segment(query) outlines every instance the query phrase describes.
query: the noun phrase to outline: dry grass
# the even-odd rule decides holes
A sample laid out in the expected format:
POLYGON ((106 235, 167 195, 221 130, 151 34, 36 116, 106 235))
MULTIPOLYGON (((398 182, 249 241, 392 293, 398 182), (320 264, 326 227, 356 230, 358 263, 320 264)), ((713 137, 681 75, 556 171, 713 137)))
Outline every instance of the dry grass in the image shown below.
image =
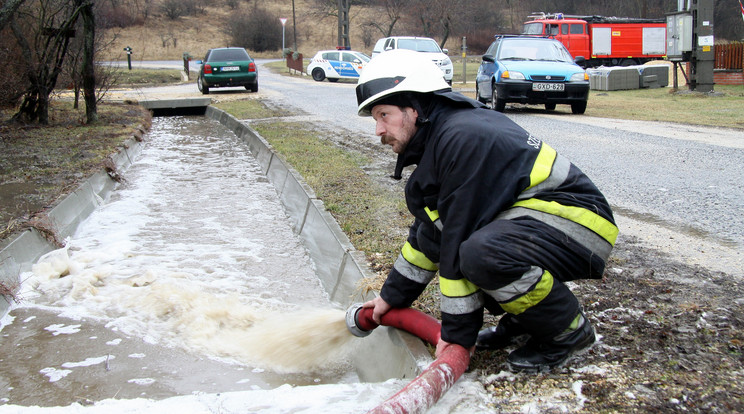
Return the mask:
MULTIPOLYGON (((111 46, 99 56, 99 60, 127 60, 123 48, 129 45, 133 50, 132 60, 180 60, 186 51, 196 59, 201 59, 209 48, 231 46, 223 24, 231 14, 236 13, 220 2, 215 5, 205 6, 206 14, 202 15, 184 17, 174 20, 154 15, 148 18, 145 25, 110 31, 109 36, 116 36, 111 46)), ((312 13, 315 9, 311 2, 306 0, 295 0, 295 9, 298 50, 305 55, 311 55, 317 50, 334 48, 337 44, 337 22, 335 17, 329 16, 322 19, 312 13)), ((281 17, 288 18, 285 29, 285 47, 293 47, 293 39, 292 2, 255 1, 244 3, 242 7, 247 9, 255 4, 281 17)), ((364 50, 363 42, 360 37, 361 30, 354 27, 351 31, 351 44, 359 50, 364 50)), ((281 58, 281 50, 259 54, 251 53, 256 58, 281 58)), ((362 21, 361 7, 353 6, 352 24, 362 21)))
POLYGON ((12 231, 31 219, 34 213, 47 208, 62 195, 68 193, 82 181, 103 168, 106 158, 111 154, 144 123, 149 122, 149 113, 140 106, 120 104, 105 104, 98 106, 100 122, 94 125, 84 125, 85 115, 84 105, 79 109, 73 109, 71 102, 54 101, 50 109, 50 124, 45 126, 36 125, 24 126, 8 123, 14 111, 0 111, 0 190, 2 197, 0 204, 0 223, 7 223, 3 235, 12 231))

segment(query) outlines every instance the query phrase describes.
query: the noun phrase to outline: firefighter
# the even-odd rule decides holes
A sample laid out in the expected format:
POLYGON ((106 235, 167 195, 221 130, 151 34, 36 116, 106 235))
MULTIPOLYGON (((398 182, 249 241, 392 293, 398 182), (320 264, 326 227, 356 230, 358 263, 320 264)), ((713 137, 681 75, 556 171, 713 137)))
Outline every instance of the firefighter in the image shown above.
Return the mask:
POLYGON ((373 318, 377 323, 389 309, 409 307, 437 273, 441 295, 441 337, 436 350, 437 356, 453 343, 472 350, 501 348, 513 344, 516 337, 529 338, 507 356, 508 367, 513 371, 541 372, 563 363, 575 351, 590 346, 595 340, 595 332, 565 281, 600 278, 618 233, 608 201, 584 173, 544 142, 529 133, 502 114, 451 90, 438 67, 421 54, 403 49, 381 53, 366 66, 356 88, 359 116, 372 116, 376 122, 375 134, 398 155, 393 178, 400 179, 406 167, 416 165, 405 185, 406 204, 414 219, 405 243, 378 296, 362 306, 373 309, 373 318), (484 308, 495 315, 502 315, 496 327, 482 329, 484 308))

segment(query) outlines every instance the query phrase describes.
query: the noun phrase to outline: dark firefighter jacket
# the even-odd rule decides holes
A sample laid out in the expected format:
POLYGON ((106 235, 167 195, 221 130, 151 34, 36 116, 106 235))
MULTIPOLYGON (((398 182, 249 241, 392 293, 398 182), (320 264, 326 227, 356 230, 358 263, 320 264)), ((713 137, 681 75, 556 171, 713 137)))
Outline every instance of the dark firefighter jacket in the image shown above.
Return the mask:
POLYGON ((590 180, 577 168, 563 158, 564 170, 557 178, 553 165, 559 157, 552 148, 533 136, 503 115, 457 93, 437 91, 436 96, 424 111, 425 118, 403 153, 399 154, 395 174, 399 177, 403 167, 416 165, 406 185, 405 193, 407 205, 415 220, 405 244, 381 291, 381 297, 393 307, 409 307, 438 272, 442 297, 442 340, 466 346, 473 346, 482 318, 482 303, 464 312, 448 313, 443 301, 473 296, 480 290, 465 278, 459 267, 459 247, 471 234, 497 218, 499 214, 517 206, 566 218, 579 223, 603 237, 611 249, 617 236, 612 213, 604 197, 590 180), (439 247, 438 252, 419 247, 430 244, 433 240, 439 247))

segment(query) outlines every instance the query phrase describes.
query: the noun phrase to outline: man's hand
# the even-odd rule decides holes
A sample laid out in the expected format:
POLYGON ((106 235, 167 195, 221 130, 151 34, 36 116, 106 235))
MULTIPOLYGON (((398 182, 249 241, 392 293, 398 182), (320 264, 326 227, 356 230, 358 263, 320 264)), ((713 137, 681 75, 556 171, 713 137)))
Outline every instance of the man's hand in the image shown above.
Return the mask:
POLYGON ((381 324, 381 317, 391 309, 391 306, 384 300, 378 296, 362 305, 363 308, 374 308, 372 316, 373 319, 378 325, 381 324))
MULTIPOLYGON (((450 343, 440 338, 437 344, 435 352, 435 358, 439 358, 442 353, 449 347, 455 345, 455 344, 450 343)), ((470 356, 472 357, 472 354, 473 356, 475 350, 475 346, 471 346, 468 350, 470 356)))

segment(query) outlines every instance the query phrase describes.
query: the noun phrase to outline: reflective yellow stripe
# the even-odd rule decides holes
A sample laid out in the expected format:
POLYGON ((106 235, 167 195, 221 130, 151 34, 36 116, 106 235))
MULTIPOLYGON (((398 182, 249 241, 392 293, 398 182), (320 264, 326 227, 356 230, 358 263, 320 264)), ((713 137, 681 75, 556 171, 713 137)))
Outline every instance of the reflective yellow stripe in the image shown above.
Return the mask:
POLYGON ((546 180, 550 176, 555 159, 557 155, 556 151, 551 147, 543 142, 542 146, 530 174, 530 185, 528 189, 546 180))
POLYGON ((504 303, 499 303, 503 310, 514 315, 518 315, 539 303, 541 301, 551 292, 554 281, 553 276, 548 271, 544 271, 540 280, 536 285, 534 289, 526 294, 512 301, 504 303))
POLYGON ((438 266, 430 260, 421 252, 415 249, 411 246, 409 242, 406 242, 402 248, 401 253, 405 259, 405 260, 414 265, 425 270, 434 271, 438 270, 438 266))
POLYGON ((619 232, 617 227, 609 221, 595 213, 584 208, 572 206, 565 206, 553 201, 545 201, 533 198, 527 200, 519 201, 512 206, 517 207, 523 207, 559 216, 582 225, 590 229, 598 234, 608 242, 614 246, 619 232))
POLYGON ((465 279, 452 280, 440 276, 439 278, 440 290, 443 295, 449 297, 464 297, 472 294, 480 290, 477 286, 465 279))
POLYGON ((423 208, 431 220, 433 222, 434 222, 439 219, 438 209, 433 211, 431 210, 427 207, 423 208))

